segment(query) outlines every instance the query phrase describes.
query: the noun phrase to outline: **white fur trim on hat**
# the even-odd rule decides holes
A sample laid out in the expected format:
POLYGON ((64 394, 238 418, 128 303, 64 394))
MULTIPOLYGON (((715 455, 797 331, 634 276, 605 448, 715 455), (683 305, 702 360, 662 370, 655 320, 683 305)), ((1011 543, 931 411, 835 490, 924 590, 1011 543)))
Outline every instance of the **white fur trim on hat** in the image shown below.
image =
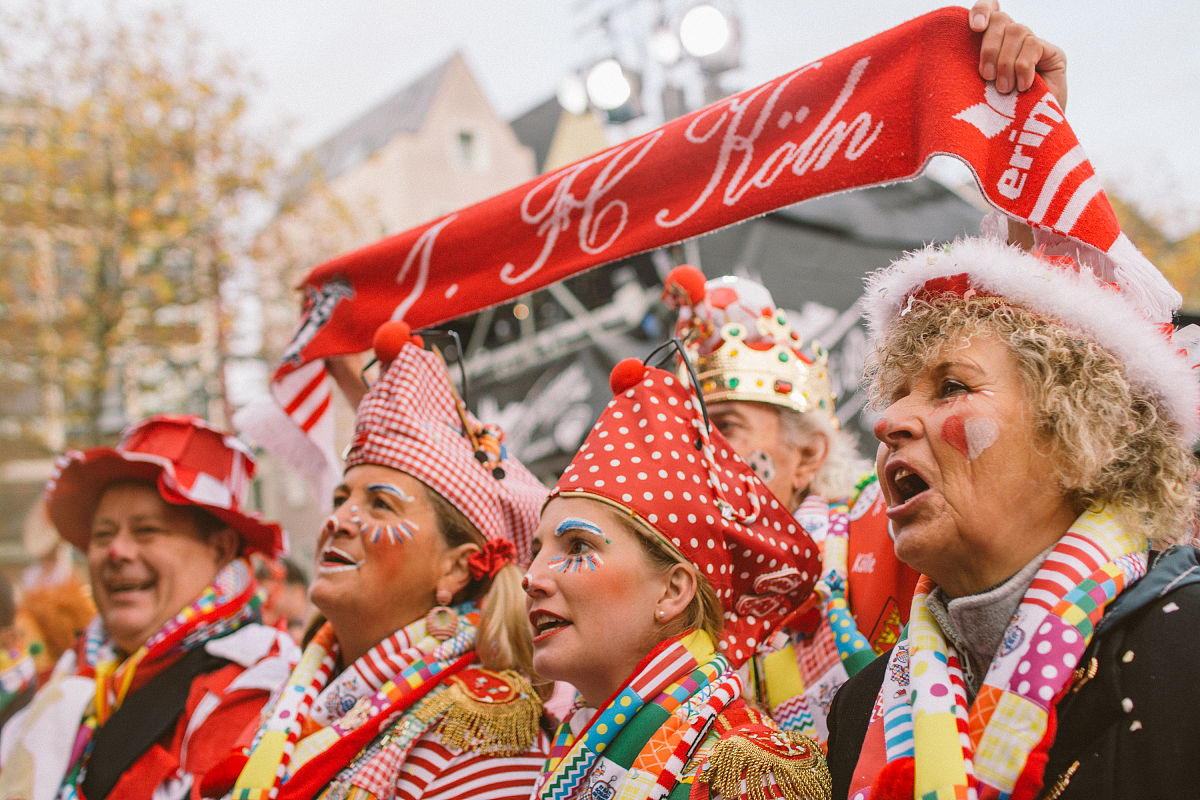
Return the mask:
POLYGON ((963 238, 947 246, 931 246, 913 252, 869 276, 862 306, 872 338, 877 340, 893 319, 897 318, 911 293, 931 280, 964 274, 981 293, 1004 298, 1007 302, 1057 320, 1097 342, 1123 362, 1128 379, 1146 389, 1161 402, 1163 412, 1181 426, 1184 439, 1189 445, 1200 436, 1200 383, 1190 361, 1163 333, 1161 325, 1170 321, 1156 322, 1143 315, 1131 300, 1114 286, 1101 284, 1084 264, 1078 271, 1042 260, 1014 246, 986 238, 963 238))

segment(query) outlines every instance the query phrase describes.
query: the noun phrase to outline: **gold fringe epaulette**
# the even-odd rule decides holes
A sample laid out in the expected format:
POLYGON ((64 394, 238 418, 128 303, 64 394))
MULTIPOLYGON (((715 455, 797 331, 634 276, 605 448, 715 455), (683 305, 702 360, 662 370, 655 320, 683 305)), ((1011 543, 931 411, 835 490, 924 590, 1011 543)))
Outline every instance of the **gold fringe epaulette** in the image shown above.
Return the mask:
POLYGON ((713 746, 698 780, 707 783, 726 800, 766 800, 767 794, 764 788, 768 782, 775 783, 783 797, 805 800, 830 800, 832 791, 831 776, 823 752, 815 740, 798 733, 781 731, 759 714, 750 711, 742 723, 729 727, 713 746))
POLYGON ((449 679, 447 688, 424 704, 416 713, 425 722, 436 720, 431 727, 448 747, 493 756, 515 756, 529 751, 535 740, 542 711, 541 699, 529 682, 516 671, 498 671, 482 668, 469 668, 449 679))

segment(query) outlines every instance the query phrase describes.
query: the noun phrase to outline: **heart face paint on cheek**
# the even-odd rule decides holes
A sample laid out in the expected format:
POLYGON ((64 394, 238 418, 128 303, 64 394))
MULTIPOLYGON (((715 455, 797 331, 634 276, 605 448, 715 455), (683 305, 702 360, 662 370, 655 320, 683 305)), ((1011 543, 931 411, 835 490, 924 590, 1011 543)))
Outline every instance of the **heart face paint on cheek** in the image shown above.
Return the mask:
POLYGON ((950 444, 964 456, 969 458, 969 448, 966 435, 966 429, 963 419, 957 415, 950 415, 942 425, 941 434, 942 438, 950 444))
POLYGON ((993 419, 985 417, 967 419, 965 423, 965 435, 967 446, 967 457, 972 460, 978 458, 986 449, 997 441, 999 437, 999 427, 993 419))
POLYGON ((995 421, 986 417, 973 417, 965 420, 957 415, 950 415, 943 424, 941 431, 942 437, 965 457, 970 460, 975 460, 989 447, 996 442, 999 436, 999 427, 995 421))

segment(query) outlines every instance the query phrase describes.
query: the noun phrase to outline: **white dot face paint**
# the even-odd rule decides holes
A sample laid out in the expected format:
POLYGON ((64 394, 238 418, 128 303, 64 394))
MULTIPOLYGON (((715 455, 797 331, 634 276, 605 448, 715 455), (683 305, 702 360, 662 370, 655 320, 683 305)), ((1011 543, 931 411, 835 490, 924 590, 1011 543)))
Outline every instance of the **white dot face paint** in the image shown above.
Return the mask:
POLYGON ((746 462, 764 483, 770 483, 776 475, 777 471, 773 458, 767 452, 760 450, 754 450, 746 457, 746 462))
POLYGON ((968 459, 975 460, 989 447, 999 439, 999 428, 995 420, 987 417, 975 417, 964 420, 964 430, 967 447, 968 459))

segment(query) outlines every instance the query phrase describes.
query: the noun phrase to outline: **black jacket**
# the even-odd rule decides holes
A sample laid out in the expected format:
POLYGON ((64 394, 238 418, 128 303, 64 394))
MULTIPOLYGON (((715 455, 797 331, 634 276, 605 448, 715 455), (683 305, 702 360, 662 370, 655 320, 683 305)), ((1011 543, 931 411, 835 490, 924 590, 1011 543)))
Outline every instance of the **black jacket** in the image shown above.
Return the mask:
MULTIPOLYGON (((1057 706, 1058 732, 1050 750, 1041 798, 1102 800, 1200 797, 1200 552, 1191 547, 1175 547, 1156 557, 1146 575, 1111 604, 1082 658, 1070 689, 1057 706)), ((883 680, 888 654, 884 654, 850 679, 834 698, 829 715, 828 763, 832 774, 834 800, 845 798, 867 729, 869 715, 883 680)))

